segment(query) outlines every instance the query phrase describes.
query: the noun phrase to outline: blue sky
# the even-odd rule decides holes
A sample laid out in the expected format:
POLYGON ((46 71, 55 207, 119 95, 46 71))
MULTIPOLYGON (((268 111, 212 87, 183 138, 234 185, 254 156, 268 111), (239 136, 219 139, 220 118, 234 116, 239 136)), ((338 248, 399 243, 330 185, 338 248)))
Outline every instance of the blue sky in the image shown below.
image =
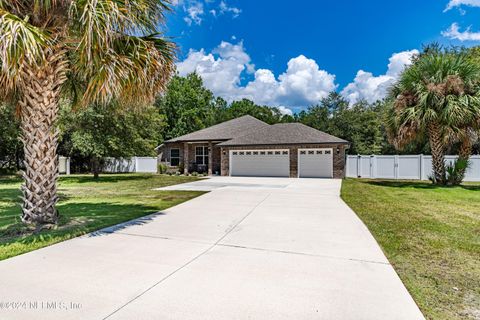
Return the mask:
POLYGON ((371 102, 384 96, 389 85, 393 83, 413 55, 426 43, 437 42, 447 44, 472 46, 480 42, 480 0, 457 0, 349 1, 345 0, 327 1, 298 0, 294 2, 263 0, 174 0, 175 13, 169 16, 167 33, 179 44, 181 50, 177 66, 180 74, 196 71, 204 78, 205 83, 215 94, 225 97, 228 101, 245 97, 262 104, 280 107, 287 113, 308 107, 335 89, 352 102, 365 99, 371 102))

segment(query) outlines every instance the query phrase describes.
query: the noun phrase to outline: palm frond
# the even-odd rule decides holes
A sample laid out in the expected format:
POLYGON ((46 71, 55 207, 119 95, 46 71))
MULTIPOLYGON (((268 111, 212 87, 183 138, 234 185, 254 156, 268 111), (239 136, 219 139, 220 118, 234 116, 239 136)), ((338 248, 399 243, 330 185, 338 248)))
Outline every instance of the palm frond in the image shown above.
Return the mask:
POLYGON ((165 19, 165 12, 170 10, 169 1, 161 0, 114 1, 110 0, 77 0, 72 2, 69 12, 70 18, 74 23, 72 27, 74 32, 79 38, 79 42, 77 50, 84 53, 83 59, 86 59, 89 63, 94 57, 95 51, 104 50, 108 50, 119 35, 142 35, 151 34, 157 32, 158 25, 163 24, 165 19))
POLYGON ((43 53, 43 49, 49 40, 49 35, 42 30, 30 24, 27 19, 21 19, 15 15, 0 8, 0 86, 5 91, 15 90, 14 89, 18 80, 19 72, 20 68, 25 64, 31 65, 43 61, 44 57, 43 53))
POLYGON ((85 82, 85 93, 82 99, 84 105, 97 102, 104 104, 114 100, 133 105, 140 105, 152 101, 156 94, 164 90, 167 83, 174 71, 175 45, 171 42, 155 35, 144 37, 124 36, 115 38, 109 51, 94 55, 91 63, 84 65, 81 59, 76 63, 74 71, 85 82))

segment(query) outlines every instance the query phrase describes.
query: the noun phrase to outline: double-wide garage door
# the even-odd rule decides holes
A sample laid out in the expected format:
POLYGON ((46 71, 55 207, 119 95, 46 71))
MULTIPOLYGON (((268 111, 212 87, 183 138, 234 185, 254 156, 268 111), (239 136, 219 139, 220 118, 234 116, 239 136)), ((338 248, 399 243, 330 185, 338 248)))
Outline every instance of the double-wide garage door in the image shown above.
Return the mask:
MULTIPOLYGON (((247 176, 270 177, 290 177, 290 154, 289 150, 280 150, 240 150, 230 151, 230 168, 232 176, 247 176)), ((324 148, 320 149, 298 149, 298 177, 305 178, 329 178, 333 177, 333 150, 329 148, 324 148)))
POLYGON ((232 176, 246 176, 269 177, 290 177, 290 157, 289 150, 239 150, 230 152, 230 168, 232 176))

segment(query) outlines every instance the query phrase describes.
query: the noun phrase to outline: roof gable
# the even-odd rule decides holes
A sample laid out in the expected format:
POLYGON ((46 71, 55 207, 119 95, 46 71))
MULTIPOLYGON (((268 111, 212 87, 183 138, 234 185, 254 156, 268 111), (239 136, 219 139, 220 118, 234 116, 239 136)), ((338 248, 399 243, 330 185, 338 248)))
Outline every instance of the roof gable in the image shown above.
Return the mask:
POLYGON ((200 141, 221 141, 233 139, 270 126, 268 124, 249 115, 241 117, 224 122, 201 130, 168 140, 167 142, 177 142, 200 141))

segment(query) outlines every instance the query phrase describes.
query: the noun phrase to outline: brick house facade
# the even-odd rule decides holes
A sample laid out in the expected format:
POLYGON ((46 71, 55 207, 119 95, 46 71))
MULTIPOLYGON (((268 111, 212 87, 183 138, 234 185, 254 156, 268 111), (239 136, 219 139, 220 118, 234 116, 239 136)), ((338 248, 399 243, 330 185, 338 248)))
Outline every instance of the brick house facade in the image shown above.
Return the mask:
MULTIPOLYGON (((304 125, 295 123, 287 124, 268 125, 250 116, 245 116, 230 121, 167 141, 158 149, 161 154, 159 161, 177 168, 183 167, 182 173, 186 174, 194 172, 225 176, 232 175, 230 152, 234 150, 289 150, 288 163, 286 157, 283 163, 284 169, 283 174, 295 178, 299 176, 299 149, 323 150, 331 149, 331 157, 327 163, 332 166, 331 170, 333 178, 341 178, 345 177, 346 151, 349 146, 348 142, 304 125)), ((262 172, 257 170, 255 175, 262 176, 262 172)))

